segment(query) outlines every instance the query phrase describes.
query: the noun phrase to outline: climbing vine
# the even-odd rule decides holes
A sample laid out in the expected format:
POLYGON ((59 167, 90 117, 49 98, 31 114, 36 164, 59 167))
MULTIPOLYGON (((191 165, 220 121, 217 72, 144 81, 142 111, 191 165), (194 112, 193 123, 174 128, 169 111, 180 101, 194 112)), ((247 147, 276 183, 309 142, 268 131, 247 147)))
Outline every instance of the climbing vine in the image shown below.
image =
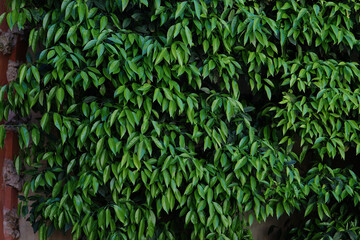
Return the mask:
MULTIPOLYGON (((10 110, 19 117, 33 120, 18 126, 21 150, 15 163, 18 173, 28 176, 18 210, 31 222, 41 239, 46 239, 55 229, 70 230, 74 239, 252 239, 247 227, 256 220, 263 221, 272 216, 300 214, 305 219, 288 232, 290 239, 356 239, 360 234, 358 207, 360 195, 358 154, 360 150, 359 115, 359 17, 360 2, 355 0, 337 1, 316 1, 288 0, 284 1, 204 0, 174 1, 162 0, 75 0, 54 1, 10 0, 10 11, 0 16, 12 28, 23 30, 29 43, 28 61, 20 67, 17 80, 0 88, 0 120, 7 120, 10 110)), ((5 136, 6 123, 0 127, 0 144, 5 136)))

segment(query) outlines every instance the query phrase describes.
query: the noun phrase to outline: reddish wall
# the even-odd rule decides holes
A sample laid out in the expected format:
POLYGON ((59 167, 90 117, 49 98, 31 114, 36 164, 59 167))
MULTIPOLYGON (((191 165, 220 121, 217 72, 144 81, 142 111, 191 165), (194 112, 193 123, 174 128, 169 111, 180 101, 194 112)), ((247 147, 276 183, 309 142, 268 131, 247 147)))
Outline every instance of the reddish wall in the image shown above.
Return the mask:
MULTIPOLYGON (((2 215, 3 209, 3 203, 4 189, 2 175, 0 177, 0 212, 0 239, 4 239, 3 228, 3 213, 2 215)), ((4 151, 2 150, 0 150, 0 169, 1 171, 3 167, 4 151)))
MULTIPOLYGON (((12 131, 7 131, 7 135, 5 141, 4 149, 0 149, 0 240, 13 240, 13 238, 5 235, 3 223, 4 223, 4 210, 17 208, 17 202, 18 204, 17 196, 17 192, 13 187, 7 186, 4 182, 3 175, 3 171, 4 159, 8 159, 13 160, 18 150, 18 141, 16 132, 12 131)), ((8 66, 9 60, 18 61, 25 60, 26 49, 25 44, 18 39, 15 47, 10 55, 6 55, 0 54, 0 85, 7 84, 6 74, 8 66)), ((0 0, 0 14, 6 11, 5 4, 6 0, 0 0)), ((0 26, 1 31, 6 33, 9 29, 6 23, 6 19, 0 26)))
MULTIPOLYGON (((4 184, 2 176, 1 176, 0 180, 1 186, 0 193, 0 202, 1 214, 0 214, 2 219, 0 219, 1 223, 3 223, 3 214, 5 209, 12 209, 17 208, 17 202, 18 204, 17 195, 17 190, 12 187, 8 186, 4 184)), ((15 132, 11 131, 7 131, 7 134, 5 142, 4 149, 0 151, 0 169, 2 169, 4 159, 8 159, 13 160, 16 153, 18 149, 18 145, 17 136, 15 132)), ((0 224, 0 229, 3 234, 3 238, 0 238, 0 239, 9 240, 13 240, 12 236, 8 236, 4 233, 3 224, 0 224)))

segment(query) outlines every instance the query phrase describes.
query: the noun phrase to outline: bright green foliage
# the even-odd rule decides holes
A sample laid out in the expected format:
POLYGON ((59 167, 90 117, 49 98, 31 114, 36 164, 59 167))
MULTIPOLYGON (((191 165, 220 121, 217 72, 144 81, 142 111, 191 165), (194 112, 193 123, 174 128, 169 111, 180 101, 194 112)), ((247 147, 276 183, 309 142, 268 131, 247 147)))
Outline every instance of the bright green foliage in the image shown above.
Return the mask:
MULTIPOLYGON (((12 11, 6 18, 11 27, 16 25, 21 29, 27 25, 29 45, 36 54, 29 55, 28 63, 19 68, 18 80, 0 89, 0 120, 7 117, 10 109, 23 118, 37 112, 42 116, 37 123, 19 126, 21 153, 16 162, 17 169, 30 176, 24 187, 24 198, 19 208, 25 215, 31 202, 30 221, 43 239, 55 229, 71 230, 75 239, 85 236, 90 239, 250 239, 246 226, 256 220, 265 220, 270 216, 290 215, 299 210, 306 218, 305 225, 291 230, 292 239, 356 239, 360 232, 358 208, 360 188, 355 158, 360 149, 359 116, 359 34, 359 2, 354 0, 338 1, 298 1, 192 0, 186 1, 154 0, 80 0, 48 1, 11 0, 12 11), (25 163, 31 170, 21 170, 25 163)), ((0 127, 0 141, 5 137, 0 127)))

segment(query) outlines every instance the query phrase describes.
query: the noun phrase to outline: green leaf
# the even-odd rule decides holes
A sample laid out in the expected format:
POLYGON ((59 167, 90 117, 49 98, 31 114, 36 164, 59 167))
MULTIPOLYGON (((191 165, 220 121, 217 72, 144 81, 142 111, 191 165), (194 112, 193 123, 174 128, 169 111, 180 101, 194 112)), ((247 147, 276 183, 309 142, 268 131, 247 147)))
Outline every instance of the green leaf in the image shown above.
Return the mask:
POLYGON ((198 19, 200 19, 201 11, 201 7, 198 1, 197 0, 193 0, 195 8, 195 13, 198 19))
POLYGON ((227 101, 226 106, 226 112, 227 120, 230 122, 231 119, 233 114, 233 107, 230 101, 227 101))
POLYGON ((91 40, 89 41, 85 44, 85 45, 83 49, 84 51, 92 48, 95 46, 97 41, 95 40, 91 40))
POLYGON ((358 239, 358 235, 351 230, 348 230, 347 232, 351 240, 355 240, 358 239))
POLYGON ((116 143, 115 138, 109 138, 108 140, 108 144, 110 148, 110 149, 113 153, 115 156, 117 152, 116 147, 116 143))
POLYGON ((64 31, 64 29, 63 28, 59 28, 56 33, 54 39, 54 43, 55 43, 59 40, 62 35, 64 31))
POLYGON ((113 61, 110 65, 109 70, 109 72, 110 74, 116 72, 118 69, 119 71, 120 65, 120 61, 118 60, 113 61))
POLYGON ((62 104, 63 102, 65 93, 63 87, 62 89, 61 87, 57 89, 56 93, 56 97, 59 103, 62 104))
POLYGON ((215 54, 218 50, 220 46, 220 40, 218 38, 214 38, 212 41, 213 49, 213 54, 215 54))
POLYGON ((5 12, 1 14, 0 17, 0 25, 2 23, 6 16, 6 12, 5 12))
POLYGON ((101 17, 100 24, 100 31, 102 31, 106 28, 108 21, 107 17, 106 16, 102 16, 104 17, 101 17))
POLYGON ((110 166, 107 166, 104 171, 103 176, 103 181, 105 185, 106 183, 110 178, 110 166))
POLYGON ((90 111, 89 105, 88 104, 84 102, 82 105, 82 111, 85 117, 89 117, 90 111))
POLYGON ((0 125, 0 148, 3 148, 4 147, 4 143, 6 135, 6 131, 4 125, 0 125))
POLYGON ((86 11, 86 4, 85 4, 81 2, 78 3, 78 7, 79 21, 82 22, 84 20, 86 11))
POLYGON ((103 150, 104 146, 105 137, 103 137, 97 142, 96 147, 96 154, 100 154, 103 150))
POLYGON ((306 217, 306 216, 310 214, 314 206, 314 203, 310 203, 312 204, 308 204, 306 209, 305 212, 304 216, 306 217))
POLYGON ((18 175, 20 175, 21 169, 22 161, 20 157, 21 156, 17 156, 15 160, 15 165, 14 163, 16 171, 18 175))
POLYGON ((63 187, 63 183, 64 182, 60 181, 56 183, 53 188, 52 193, 52 197, 55 198, 61 191, 63 187))
POLYGON ((76 33, 78 26, 74 25, 75 26, 70 27, 69 31, 68 29, 67 37, 68 39, 74 35, 76 33))
POLYGON ((175 19, 176 19, 181 15, 184 13, 187 2, 185 1, 183 2, 179 3, 181 4, 178 3, 177 5, 177 9, 175 13, 175 19))
POLYGON ((27 68, 25 64, 21 66, 19 70, 19 81, 21 85, 24 80, 26 76, 26 74, 27 68))
POLYGON ((74 97, 74 92, 72 88, 71 89, 70 85, 66 85, 66 89, 69 94, 73 99, 74 97))
POLYGON ((265 89, 268 99, 271 100, 272 93, 270 88, 269 87, 265 85, 265 89))
POLYGON ((20 134, 22 138, 23 142, 24 142, 26 147, 29 146, 30 139, 30 135, 27 129, 28 128, 22 127, 20 129, 20 134))
POLYGON ((307 9, 306 8, 302 8, 299 13, 297 17, 297 20, 301 19, 307 11, 307 9))
POLYGON ((116 216, 117 216, 117 218, 121 221, 119 222, 125 223, 126 217, 125 209, 116 205, 113 206, 116 216))
POLYGON ((56 113, 55 112, 53 116, 54 124, 59 130, 61 130, 62 124, 62 120, 60 114, 56 113))
POLYGON ((150 84, 146 83, 137 90, 145 92, 149 91, 149 89, 153 86, 150 84))
POLYGON ((49 121, 49 114, 47 113, 45 113, 42 118, 40 124, 43 130, 45 130, 45 128, 46 128, 49 121))
POLYGON ((152 238, 155 232, 156 218, 154 213, 150 209, 149 214, 147 221, 148 225, 147 234, 148 237, 152 238))
POLYGON ((129 0, 121 0, 122 6, 122 11, 124 11, 127 6, 129 2, 129 0))
POLYGON ((281 202, 277 203, 276 211, 276 215, 279 220, 280 215, 281 217, 284 211, 284 209, 281 203, 279 203, 281 202))
POLYGON ((186 26, 185 27, 185 32, 187 39, 188 43, 190 47, 194 45, 192 39, 192 34, 190 29, 186 26))
POLYGON ((82 131, 80 135, 80 139, 81 143, 84 143, 86 139, 88 136, 90 130, 89 126, 85 126, 82 131))
POLYGON ((243 157, 239 160, 238 160, 235 166, 234 171, 238 170, 239 169, 244 166, 247 162, 247 158, 245 157, 243 157))
POLYGON ((250 178, 251 187, 252 191, 255 191, 256 189, 256 184, 257 186, 256 180, 252 175, 250 178))
POLYGON ((330 219, 331 217, 331 213, 329 209, 325 204, 321 204, 323 211, 330 219))
POLYGON ((321 206, 322 204, 321 203, 317 203, 318 213, 320 220, 323 220, 324 219, 324 215, 323 210, 321 206))
POLYGON ((161 62, 164 57, 165 53, 167 52, 166 48, 163 48, 162 50, 156 59, 154 64, 157 65, 161 62))
MULTIPOLYGON (((32 131, 32 140, 36 146, 37 145, 38 145, 40 141, 40 132, 37 128, 33 128, 32 131)), ((1 136, 1 132, 0 134, 1 136)))
POLYGON ((31 71, 35 79, 39 84, 40 82, 40 75, 38 70, 35 66, 31 66, 31 71))
POLYGON ((70 161, 67 167, 67 174, 71 174, 70 173, 75 165, 76 163, 75 159, 74 159, 70 161))

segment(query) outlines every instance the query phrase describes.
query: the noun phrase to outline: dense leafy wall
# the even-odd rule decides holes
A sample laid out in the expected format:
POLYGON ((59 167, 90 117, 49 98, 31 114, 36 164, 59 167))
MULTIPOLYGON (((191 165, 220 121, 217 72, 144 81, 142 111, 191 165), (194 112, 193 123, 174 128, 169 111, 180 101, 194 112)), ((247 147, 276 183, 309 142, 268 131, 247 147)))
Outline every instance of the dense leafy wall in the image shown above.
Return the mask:
MULTIPOLYGON (((30 115, 41 116, 37 124, 19 123, 20 142, 22 150, 16 162, 17 170, 31 177, 25 184, 20 210, 25 215, 31 203, 30 220, 43 240, 55 228, 72 231, 75 239, 247 239, 246 224, 272 216, 291 215, 296 212, 305 216, 303 222, 289 233, 293 239, 356 239, 360 233, 358 211, 359 185, 356 155, 360 151, 359 124, 359 13, 360 4, 357 0, 335 1, 247 1, 237 0, 215 1, 81 0, 48 1, 11 0, 12 11, 6 16, 9 26, 24 29, 34 54, 29 54, 29 61, 19 69, 18 79, 0 90, 0 119, 7 118, 10 110, 26 120, 30 115), (250 210, 251 214, 244 219, 244 213, 250 210)), ((4 127, 0 127, 0 141, 4 135, 4 127)))

